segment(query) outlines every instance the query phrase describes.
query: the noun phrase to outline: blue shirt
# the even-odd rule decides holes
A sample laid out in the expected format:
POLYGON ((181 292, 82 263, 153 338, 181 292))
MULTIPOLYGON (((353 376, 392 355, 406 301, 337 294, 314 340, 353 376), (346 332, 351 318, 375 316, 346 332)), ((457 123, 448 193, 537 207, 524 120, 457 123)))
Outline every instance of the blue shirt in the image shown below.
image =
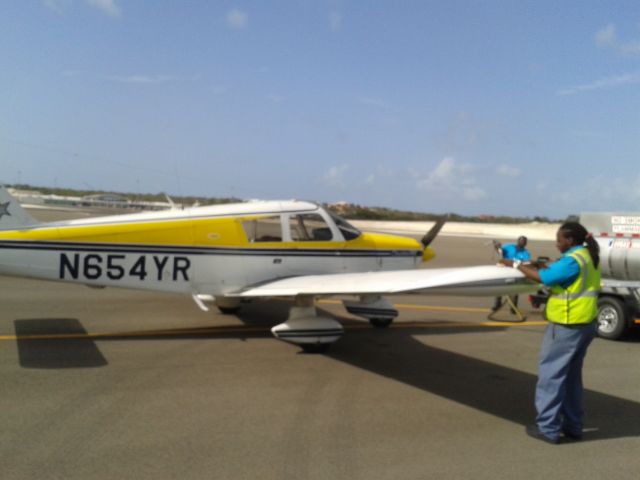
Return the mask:
POLYGON ((526 248, 518 249, 516 244, 512 243, 511 244, 507 244, 501 247, 503 259, 514 260, 518 260, 525 261, 530 260, 530 253, 526 248))
POLYGON ((582 246, 575 246, 562 255, 560 259, 552 264, 546 269, 539 270, 539 274, 542 281, 545 286, 551 286, 558 285, 566 289, 576 280, 580 273, 580 267, 577 261, 568 255, 581 247, 582 246))

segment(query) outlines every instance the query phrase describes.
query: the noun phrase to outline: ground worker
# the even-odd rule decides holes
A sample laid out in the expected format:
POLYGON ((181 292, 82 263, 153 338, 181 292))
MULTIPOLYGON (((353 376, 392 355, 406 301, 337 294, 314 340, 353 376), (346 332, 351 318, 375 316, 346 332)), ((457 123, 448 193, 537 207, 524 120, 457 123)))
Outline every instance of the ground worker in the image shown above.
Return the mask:
MULTIPOLYGON (((500 242, 494 241, 494 246, 503 259, 510 260, 529 261, 531 257, 529 252, 526 248, 527 242, 527 237, 523 236, 519 236, 516 243, 507 244, 503 246, 500 242)), ((492 309, 494 312, 500 309, 503 303, 503 297, 498 295, 495 299, 492 309)), ((512 309, 518 306, 518 295, 511 296, 512 309)))
POLYGON ((553 444, 559 443, 561 434, 568 440, 582 440, 583 419, 582 402, 583 389, 582 378, 582 368, 587 349, 596 333, 597 299, 600 287, 599 250, 598 244, 582 225, 576 222, 567 222, 560 227, 556 234, 557 247, 563 255, 558 261, 545 268, 538 270, 532 265, 522 265, 519 260, 500 260, 504 264, 516 268, 527 277, 552 289, 546 308, 547 325, 542 342, 539 361, 539 378, 536 386, 535 403, 537 413, 536 424, 527 426, 525 431, 529 436, 553 444))

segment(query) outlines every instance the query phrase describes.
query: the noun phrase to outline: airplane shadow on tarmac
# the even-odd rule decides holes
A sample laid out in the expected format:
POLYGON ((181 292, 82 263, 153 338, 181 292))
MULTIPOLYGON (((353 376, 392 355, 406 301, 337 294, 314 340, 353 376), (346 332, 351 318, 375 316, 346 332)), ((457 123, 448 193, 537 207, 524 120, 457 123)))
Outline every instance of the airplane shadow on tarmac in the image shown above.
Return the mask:
POLYGON ((97 347, 93 339, 89 337, 81 322, 76 319, 62 318, 52 319, 22 319, 14 321, 20 365, 24 368, 52 369, 101 367, 107 365, 107 361, 97 347))
MULTIPOLYGON (((533 407, 534 391, 537 377, 529 373, 426 345, 416 339, 415 335, 424 335, 426 330, 419 328, 392 328, 388 329, 360 328, 364 323, 325 312, 345 324, 348 333, 325 355, 330 358, 414 387, 523 426, 532 423, 535 413, 533 407)), ((77 319, 29 319, 15 321, 21 367, 30 368, 81 368, 106 366, 107 362, 96 346, 93 338, 87 336, 82 324, 77 319), (37 338, 57 333, 72 334, 62 339, 37 338)), ((587 389, 584 395, 584 408, 588 415, 584 441, 640 436, 640 403, 587 389)), ((250 305, 237 317, 251 329, 217 327, 189 329, 178 329, 154 333, 136 332, 134 337, 126 336, 127 340, 167 340, 181 338, 199 338, 209 340, 219 338, 264 338, 270 336, 268 328, 286 319, 288 305, 281 301, 282 305, 270 306, 268 313, 258 306, 250 305)), ((484 333, 504 328, 446 326, 446 322, 430 319, 443 327, 429 328, 429 335, 478 332, 484 333)), ((99 341, 116 341, 122 339, 122 334, 100 336, 99 341)))
MULTIPOLYGON (((384 340, 363 342, 351 334, 340 341, 340 347, 330 351, 327 355, 332 358, 437 395, 481 411, 521 425, 532 424, 535 417, 533 402, 537 376, 501 365, 428 346, 415 339, 412 335, 424 335, 424 331, 407 329, 397 330, 392 329, 385 333, 384 340), (387 348, 380 348, 380 342, 387 348)), ((640 403, 585 388, 583 405, 586 413, 584 441, 626 437, 640 436, 640 403)), ((440 333, 454 333, 454 329, 443 329, 440 333)))

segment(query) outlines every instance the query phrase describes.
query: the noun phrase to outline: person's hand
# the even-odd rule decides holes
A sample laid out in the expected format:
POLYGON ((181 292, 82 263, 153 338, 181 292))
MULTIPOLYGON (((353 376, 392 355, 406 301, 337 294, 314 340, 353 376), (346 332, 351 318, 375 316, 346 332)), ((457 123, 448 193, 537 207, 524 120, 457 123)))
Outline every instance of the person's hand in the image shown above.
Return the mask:
POLYGON ((511 267, 513 266, 513 260, 505 259, 499 259, 498 263, 506 266, 511 267))

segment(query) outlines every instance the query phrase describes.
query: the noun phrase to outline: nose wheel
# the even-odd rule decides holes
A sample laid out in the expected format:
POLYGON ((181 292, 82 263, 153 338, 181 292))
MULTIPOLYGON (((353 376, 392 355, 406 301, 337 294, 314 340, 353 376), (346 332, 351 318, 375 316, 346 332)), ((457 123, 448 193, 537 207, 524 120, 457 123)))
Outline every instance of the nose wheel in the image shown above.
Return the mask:
POLYGON ((349 313, 368 319, 371 325, 376 328, 385 328, 389 327, 398 315, 397 309, 386 298, 376 295, 363 295, 357 301, 349 300, 343 300, 343 304, 345 308, 349 313))

